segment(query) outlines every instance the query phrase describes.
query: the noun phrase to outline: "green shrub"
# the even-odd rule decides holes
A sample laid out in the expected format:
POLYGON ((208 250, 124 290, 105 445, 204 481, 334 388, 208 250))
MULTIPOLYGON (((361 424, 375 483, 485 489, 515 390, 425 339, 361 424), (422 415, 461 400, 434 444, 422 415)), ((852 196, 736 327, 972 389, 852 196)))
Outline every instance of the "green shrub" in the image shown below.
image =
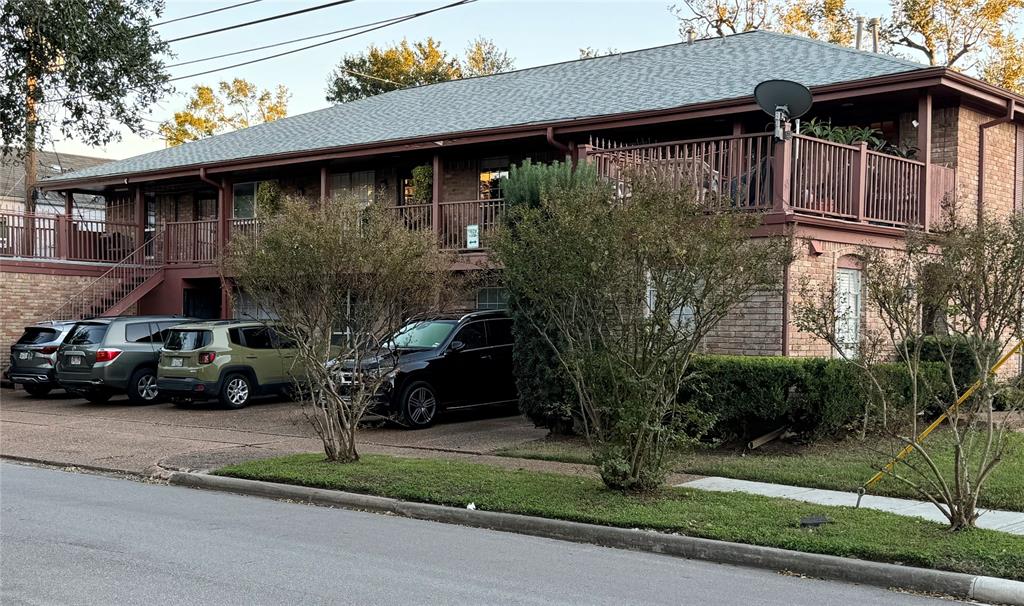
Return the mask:
MULTIPOLYGON (((691 363, 692 373, 679 397, 692 401, 702 411, 716 416, 710 436, 722 440, 753 437, 781 426, 786 426, 810 439, 836 434, 843 428, 862 421, 866 405, 874 412, 869 418, 880 421, 877 392, 864 372, 851 363, 838 359, 707 355, 696 357, 691 363)), ((901 364, 885 364, 877 368, 881 383, 888 393, 890 406, 902 408, 909 405, 911 389, 910 376, 901 364)), ((921 367, 927 392, 942 388, 943 365, 929 363, 921 367)))
POLYGON ((923 341, 921 353, 921 361, 944 363, 943 352, 950 357, 950 364, 954 380, 960 393, 975 382, 979 377, 974 358, 969 347, 966 343, 964 338, 952 336, 926 336, 923 341))
POLYGON ((514 346, 513 351, 513 370, 517 385, 520 411, 537 426, 548 428, 554 433, 565 434, 574 433, 575 403, 573 390, 551 347, 533 326, 528 317, 529 309, 515 292, 509 292, 509 312, 513 321, 514 346))

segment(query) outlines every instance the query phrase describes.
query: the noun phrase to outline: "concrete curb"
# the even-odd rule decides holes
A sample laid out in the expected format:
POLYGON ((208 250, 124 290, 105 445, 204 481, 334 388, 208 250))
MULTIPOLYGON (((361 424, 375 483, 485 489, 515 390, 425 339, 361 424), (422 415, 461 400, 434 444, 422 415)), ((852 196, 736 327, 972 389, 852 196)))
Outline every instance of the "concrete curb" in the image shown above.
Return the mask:
POLYGON ((399 515, 411 518, 596 545, 662 554, 691 559, 804 574, 811 577, 891 588, 937 593, 995 603, 1024 606, 1024 583, 996 578, 917 568, 781 549, 682 536, 657 532, 626 529, 513 514, 464 509, 330 490, 184 472, 173 472, 168 479, 170 484, 254 496, 399 515))

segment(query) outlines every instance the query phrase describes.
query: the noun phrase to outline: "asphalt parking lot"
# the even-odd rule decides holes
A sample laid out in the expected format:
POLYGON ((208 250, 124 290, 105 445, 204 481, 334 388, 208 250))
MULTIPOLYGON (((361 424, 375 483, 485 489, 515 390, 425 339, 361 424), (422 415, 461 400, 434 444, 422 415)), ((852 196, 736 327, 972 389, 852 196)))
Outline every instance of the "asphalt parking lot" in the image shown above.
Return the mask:
MULTIPOLYGON (((321 445, 298 404, 282 399, 258 400, 242 410, 223 410, 211 404, 182 407, 167 403, 142 406, 131 405, 122 395, 100 405, 59 391, 44 398, 32 398, 23 391, 6 388, 0 389, 0 455, 135 473, 152 473, 161 467, 203 469, 243 460, 297 452, 321 451, 321 445)), ((427 430, 412 431, 377 422, 361 430, 361 451, 421 456, 470 457, 502 463, 499 458, 486 456, 492 450, 543 437, 547 431, 534 427, 511 408, 452 413, 427 430)))

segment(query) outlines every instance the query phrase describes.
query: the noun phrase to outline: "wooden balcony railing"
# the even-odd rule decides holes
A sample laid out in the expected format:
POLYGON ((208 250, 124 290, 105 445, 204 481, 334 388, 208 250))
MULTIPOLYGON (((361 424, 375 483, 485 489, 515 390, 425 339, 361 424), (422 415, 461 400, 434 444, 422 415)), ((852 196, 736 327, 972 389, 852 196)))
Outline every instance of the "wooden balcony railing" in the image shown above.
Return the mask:
POLYGON ((72 219, 68 224, 68 248, 67 258, 72 260, 111 263, 117 263, 138 246, 138 226, 130 223, 100 220, 72 219))
POLYGON ((219 220, 207 220, 167 223, 164 234, 165 256, 167 264, 215 263, 218 257, 218 240, 217 233, 219 220))
POLYGON ((441 248, 447 250, 470 250, 484 247, 490 235, 497 226, 505 209, 505 201, 501 199, 486 199, 488 200, 442 201, 439 205, 439 240, 441 248), (469 233, 471 226, 475 226, 476 236, 471 243, 469 233))
POLYGON ((928 166, 929 196, 925 201, 922 191, 925 163, 869 150, 865 144, 850 146, 796 134, 789 141, 775 141, 771 134, 761 134, 628 146, 599 141, 587 153, 587 159, 595 164, 599 174, 625 188, 625 175, 631 171, 651 172, 674 181, 689 181, 701 199, 739 209, 772 210, 895 227, 924 226, 937 216, 942 200, 955 190, 955 170, 939 166, 928 166), (779 180, 778 175, 788 175, 788 180, 779 180))

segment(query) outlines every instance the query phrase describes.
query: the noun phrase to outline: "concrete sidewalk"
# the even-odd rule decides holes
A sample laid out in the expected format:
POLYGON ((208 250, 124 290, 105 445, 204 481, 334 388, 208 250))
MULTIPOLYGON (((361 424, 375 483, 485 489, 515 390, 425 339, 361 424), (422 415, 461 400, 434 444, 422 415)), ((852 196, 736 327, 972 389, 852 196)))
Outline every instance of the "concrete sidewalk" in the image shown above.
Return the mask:
MULTIPOLYGON (((702 490, 722 492, 738 492, 790 499, 812 503, 834 506, 855 506, 857 501, 857 493, 774 484, 761 482, 716 477, 706 477, 679 484, 677 486, 702 490)), ((865 495, 861 502, 861 507, 907 516, 922 518, 946 524, 946 519, 934 505, 928 502, 871 495, 865 495)), ((982 509, 977 522, 978 527, 1020 535, 1024 535, 1024 512, 1018 512, 982 509)))

